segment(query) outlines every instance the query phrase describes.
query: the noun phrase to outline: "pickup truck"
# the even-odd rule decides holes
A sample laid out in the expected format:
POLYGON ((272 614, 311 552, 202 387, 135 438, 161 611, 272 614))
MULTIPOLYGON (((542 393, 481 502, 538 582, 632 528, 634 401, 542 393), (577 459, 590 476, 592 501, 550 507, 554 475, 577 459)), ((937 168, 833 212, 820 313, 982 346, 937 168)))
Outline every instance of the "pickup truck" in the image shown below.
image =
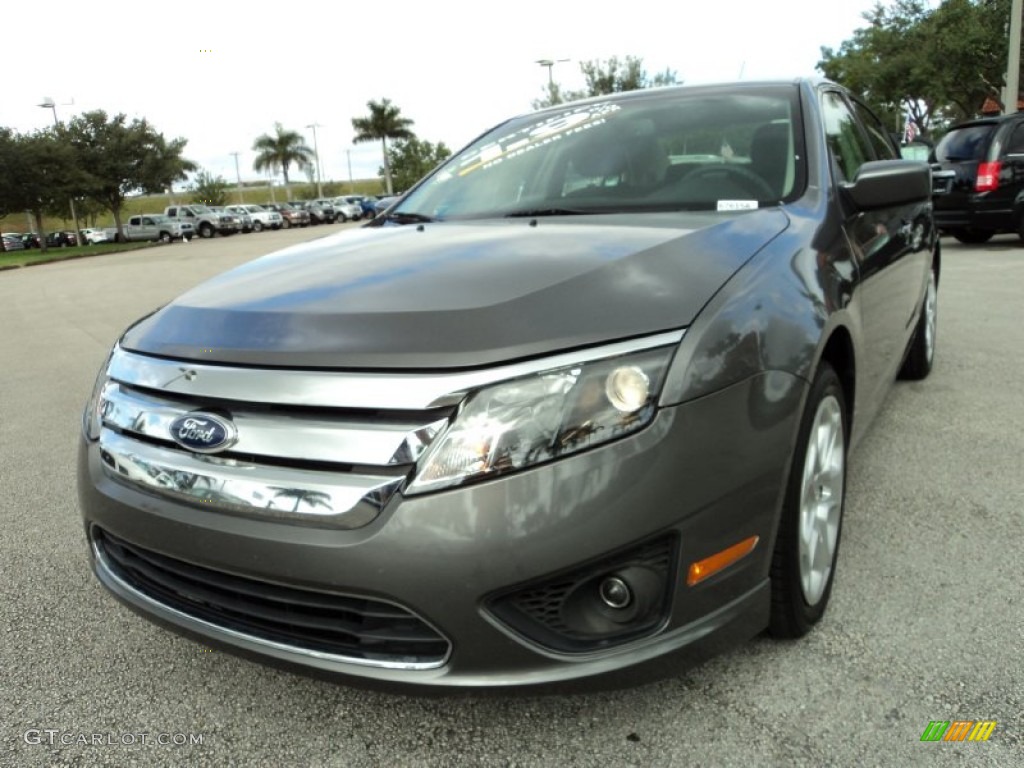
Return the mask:
POLYGON ((174 240, 191 240, 194 235, 195 231, 191 223, 175 221, 162 214, 142 214, 129 217, 128 221, 123 226, 123 239, 116 228, 108 228, 104 230, 108 241, 158 241, 168 243, 174 240))
POLYGON ((242 230, 239 220, 235 215, 222 212, 217 212, 202 204, 191 204, 165 207, 164 214, 171 219, 191 224, 200 237, 209 238, 218 233, 224 235, 234 234, 242 230))
POLYGON ((248 214, 251 218, 253 222, 253 230, 259 232, 265 229, 280 229, 283 225, 283 221, 281 215, 276 211, 266 209, 261 206, 252 204, 242 204, 226 206, 225 210, 230 213, 241 215, 242 214, 248 214))

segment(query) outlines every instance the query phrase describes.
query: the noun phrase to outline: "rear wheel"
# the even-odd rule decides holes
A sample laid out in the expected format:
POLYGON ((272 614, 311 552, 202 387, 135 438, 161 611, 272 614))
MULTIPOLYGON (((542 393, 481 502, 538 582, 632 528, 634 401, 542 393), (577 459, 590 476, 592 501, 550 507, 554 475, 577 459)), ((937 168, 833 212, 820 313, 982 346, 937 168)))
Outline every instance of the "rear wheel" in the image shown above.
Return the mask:
POLYGON ((805 635, 822 617, 829 600, 835 574, 845 496, 847 432, 845 398, 838 376, 828 363, 822 363, 811 386, 801 424, 786 491, 771 568, 771 603, 770 630, 775 637, 793 638, 805 635))
POLYGON ((937 326, 937 277, 934 268, 930 272, 924 300, 911 344, 899 373, 900 379, 917 380, 926 378, 932 369, 935 349, 937 326))
POLYGON ((983 244, 992 238, 996 234, 992 231, 965 228, 952 230, 951 233, 955 239, 964 244, 983 244))

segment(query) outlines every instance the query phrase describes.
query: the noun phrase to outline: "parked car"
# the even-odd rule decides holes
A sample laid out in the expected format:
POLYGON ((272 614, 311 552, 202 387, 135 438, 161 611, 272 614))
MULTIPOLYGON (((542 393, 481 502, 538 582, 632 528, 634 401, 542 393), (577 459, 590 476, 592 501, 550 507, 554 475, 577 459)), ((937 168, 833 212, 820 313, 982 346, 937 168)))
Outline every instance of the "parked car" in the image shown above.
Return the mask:
POLYGON ((251 215, 243 208, 236 211, 234 206, 230 207, 224 206, 209 206, 212 211, 225 215, 233 216, 237 219, 239 226, 239 231, 243 233, 249 233, 254 231, 254 221, 251 215))
POLYGON ((289 203, 268 203, 263 206, 270 210, 274 210, 280 214, 282 218, 282 227, 287 228, 294 226, 306 227, 310 225, 311 218, 308 212, 294 206, 289 203))
POLYGON ((310 217, 310 225, 316 225, 328 223, 333 223, 335 219, 334 211, 332 206, 329 214, 322 206, 315 202, 311 201, 296 201, 292 203, 293 207, 308 213, 310 217))
POLYGON ((80 230, 81 239, 87 244, 94 244, 104 242, 108 242, 108 236, 106 231, 102 229, 90 228, 87 228, 80 230))
POLYGON ((41 240, 39 234, 35 232, 29 232, 14 235, 21 239, 24 249, 39 248, 41 240))
POLYGON ((374 204, 375 216, 379 215, 384 212, 394 203, 400 198, 393 195, 391 196, 385 196, 378 199, 374 204))
POLYGON ((253 231, 260 232, 265 229, 280 229, 283 225, 283 220, 281 216, 277 211, 271 210, 255 204, 241 204, 239 205, 231 205, 226 207, 226 211, 239 215, 248 215, 252 221, 253 231))
POLYGON ((376 216, 376 207, 375 205, 378 199, 376 196, 369 195, 367 196, 362 196, 359 202, 362 212, 363 218, 370 219, 376 216))
POLYGON ((3 233, 0 237, 2 237, 5 252, 20 251, 25 249, 25 246, 21 236, 16 233, 3 233))
POLYGON ((333 199, 323 198, 310 201, 310 204, 319 207, 323 213, 325 223, 331 224, 336 222, 338 218, 338 213, 333 199))
POLYGON ((353 203, 343 196, 333 198, 337 221, 343 222, 359 220, 362 218, 362 207, 357 203, 353 203))
POLYGON ((57 231, 48 233, 45 239, 47 247, 70 247, 78 245, 78 240, 74 232, 64 231, 57 231))
MULTIPOLYGON (((93 569, 105 587, 145 616, 206 642, 302 669, 413 685, 492 686, 553 682, 607 673, 632 681, 667 668, 666 654, 700 654, 768 628, 775 637, 801 637, 822 620, 835 582, 850 452, 865 433, 897 374, 917 380, 929 375, 936 347, 940 245, 932 215, 929 165, 900 159, 889 133, 861 101, 827 80, 645 89, 551 107, 505 121, 462 150, 366 227, 297 245, 219 276, 139 320, 121 337, 101 370, 84 414, 78 490, 93 569)), ((884 534, 864 518, 860 535, 884 534)))
POLYGON ((218 234, 225 236, 241 231, 241 225, 237 217, 231 213, 214 211, 209 206, 202 204, 168 206, 163 214, 172 220, 185 224, 190 224, 196 233, 203 238, 211 238, 218 234))
POLYGON ((107 238, 113 242, 131 241, 136 242, 144 241, 169 243, 175 240, 185 240, 190 241, 196 233, 191 220, 174 218, 161 214, 138 214, 130 216, 123 224, 120 234, 116 227, 105 230, 107 238))
POLYGON ((1024 240, 1024 112, 1010 115, 973 120, 953 126, 935 146, 933 158, 933 181, 935 217, 940 230, 951 235, 961 242, 971 244, 984 243, 998 233, 1016 233, 1024 240))

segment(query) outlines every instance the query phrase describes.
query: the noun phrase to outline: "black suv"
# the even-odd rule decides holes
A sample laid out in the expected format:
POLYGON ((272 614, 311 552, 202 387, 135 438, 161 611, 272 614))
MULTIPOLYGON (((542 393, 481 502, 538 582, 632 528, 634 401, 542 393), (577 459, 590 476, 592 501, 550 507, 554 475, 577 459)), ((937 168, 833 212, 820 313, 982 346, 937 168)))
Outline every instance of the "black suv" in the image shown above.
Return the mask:
POLYGON ((940 229, 963 243, 984 243, 997 233, 1014 232, 1024 238, 1024 112, 1010 115, 973 120, 952 127, 936 146, 932 157, 934 206, 936 222, 940 229))

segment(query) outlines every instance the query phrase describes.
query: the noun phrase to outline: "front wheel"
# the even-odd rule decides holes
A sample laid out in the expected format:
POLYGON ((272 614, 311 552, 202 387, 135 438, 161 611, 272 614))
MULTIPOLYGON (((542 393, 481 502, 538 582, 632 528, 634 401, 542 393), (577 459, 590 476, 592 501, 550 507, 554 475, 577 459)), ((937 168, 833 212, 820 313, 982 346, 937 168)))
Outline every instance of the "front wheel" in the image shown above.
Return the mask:
POLYGON ((934 359, 937 327, 937 277, 934 267, 929 273, 928 284, 915 331, 905 359, 899 373, 899 378, 909 380, 921 380, 928 376, 932 368, 934 359))
POLYGON ((212 225, 206 222, 205 222, 200 225, 199 229, 199 233, 200 237, 207 239, 211 238, 215 235, 214 229, 212 225))
POLYGON ((782 510, 771 568, 771 598, 770 632, 776 637, 793 638, 804 636, 822 617, 829 600, 834 579, 840 538, 845 495, 847 432, 845 398, 839 378, 831 366, 823 362, 812 383, 801 423, 782 510))
POLYGON ((253 231, 258 233, 262 231, 263 229, 263 223, 259 221, 255 221, 253 225, 253 231))
POLYGON ((159 242, 166 244, 171 242, 172 240, 170 233, 166 232, 162 232, 159 237, 159 242))
POLYGON ((285 229, 289 229, 293 226, 292 225, 291 221, 287 219, 283 219, 282 224, 282 228, 285 229))

